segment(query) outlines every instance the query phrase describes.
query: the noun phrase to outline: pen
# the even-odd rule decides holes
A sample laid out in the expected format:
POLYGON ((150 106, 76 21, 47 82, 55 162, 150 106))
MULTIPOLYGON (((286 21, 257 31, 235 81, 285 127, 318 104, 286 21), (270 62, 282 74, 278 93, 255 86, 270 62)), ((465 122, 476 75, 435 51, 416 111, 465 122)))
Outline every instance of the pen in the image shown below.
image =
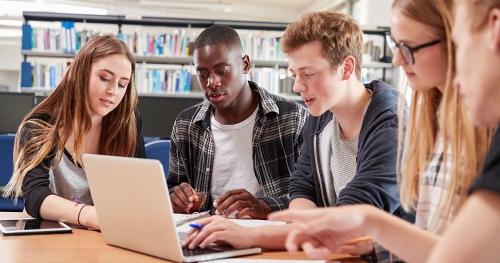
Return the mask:
POLYGON ((189 226, 197 230, 201 230, 203 227, 203 225, 194 223, 190 223, 189 226))
POLYGON ((71 199, 77 203, 84 205, 88 205, 86 203, 75 197, 71 197, 71 199))

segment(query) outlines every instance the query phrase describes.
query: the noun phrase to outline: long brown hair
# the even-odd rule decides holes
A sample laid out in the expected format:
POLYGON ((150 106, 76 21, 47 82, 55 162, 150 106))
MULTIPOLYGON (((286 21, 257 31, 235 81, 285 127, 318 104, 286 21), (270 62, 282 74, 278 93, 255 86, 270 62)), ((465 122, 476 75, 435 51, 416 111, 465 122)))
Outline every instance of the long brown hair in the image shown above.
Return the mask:
POLYGON ((452 82, 455 76, 455 50, 451 38, 452 20, 452 8, 453 0, 395 0, 392 8, 398 8, 407 16, 432 28, 438 38, 446 44, 448 69, 447 69, 444 93, 442 93, 436 88, 424 91, 412 91, 412 100, 408 118, 401 164, 400 197, 403 208, 408 211, 415 210, 419 191, 419 176, 424 173, 434 151, 438 133, 442 137, 445 151, 442 162, 446 164, 447 146, 451 147, 451 177, 448 185, 441 186, 449 190, 440 195, 438 208, 445 216, 442 224, 436 228, 440 230, 456 211, 452 211, 455 194, 459 193, 458 209, 463 203, 467 195, 467 191, 475 177, 480 171, 491 140, 492 130, 475 128, 463 105, 462 100, 452 82))
MULTIPOLYGON (((103 118, 99 142, 99 154, 125 156, 133 156, 136 148, 136 120, 134 112, 138 99, 135 83, 135 62, 125 43, 110 35, 96 37, 86 43, 78 53, 61 82, 54 91, 25 117, 17 133, 14 148, 14 174, 4 190, 4 197, 14 196, 15 201, 20 196, 22 183, 27 172, 33 169, 52 154, 63 152, 66 143, 72 133, 74 137, 74 148, 73 159, 76 164, 84 152, 85 138, 92 125, 88 97, 88 89, 91 70, 93 64, 111 55, 123 55, 130 61, 132 67, 131 76, 124 97, 117 107, 103 118), (48 116, 50 120, 44 120, 35 116, 48 116)), ((58 154, 55 166, 59 164, 63 154, 58 154)))

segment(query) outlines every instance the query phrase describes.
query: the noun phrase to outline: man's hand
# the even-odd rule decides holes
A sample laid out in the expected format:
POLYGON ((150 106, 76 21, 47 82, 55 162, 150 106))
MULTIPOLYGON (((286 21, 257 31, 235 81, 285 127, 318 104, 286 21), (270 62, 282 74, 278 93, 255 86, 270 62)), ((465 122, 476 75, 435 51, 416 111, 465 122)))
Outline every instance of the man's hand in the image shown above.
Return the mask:
POLYGON ((174 213, 192 213, 198 211, 206 200, 206 194, 201 192, 196 192, 189 184, 184 182, 178 186, 174 187, 174 191, 171 195, 171 200, 173 207, 174 213))
POLYGON ((214 200, 213 204, 216 209, 216 215, 221 215, 225 217, 232 215, 236 218, 240 218, 245 216, 249 216, 254 219, 265 219, 270 212, 270 208, 268 204, 264 201, 255 197, 244 189, 238 189, 225 192, 219 199, 214 200))
POLYGON ((251 238, 248 238, 249 232, 248 234, 249 228, 237 224, 219 216, 213 216, 196 221, 196 223, 204 226, 201 230, 191 229, 186 239, 182 242, 181 246, 193 249, 199 246, 203 248, 207 247, 209 244, 214 243, 221 245, 229 245, 235 248, 248 248, 253 246, 252 242, 255 241, 251 238))

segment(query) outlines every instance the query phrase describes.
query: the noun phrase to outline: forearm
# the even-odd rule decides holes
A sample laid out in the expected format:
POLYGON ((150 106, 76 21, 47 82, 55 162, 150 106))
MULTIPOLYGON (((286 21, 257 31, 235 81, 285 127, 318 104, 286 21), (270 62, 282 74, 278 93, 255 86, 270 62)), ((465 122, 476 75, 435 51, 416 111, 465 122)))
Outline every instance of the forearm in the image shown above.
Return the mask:
POLYGON ((285 225, 273 225, 257 227, 248 230, 248 234, 249 232, 251 243, 251 247, 259 247, 267 249, 285 249, 285 241, 289 232, 295 227, 294 224, 287 224, 285 225))
POLYGON ((497 262, 500 257, 500 242, 498 238, 498 233, 500 233, 500 195, 483 190, 479 190, 469 197, 469 198, 450 227, 445 233, 440 243, 436 245, 429 258, 429 262, 497 262))
POLYGON ((40 214, 42 218, 48 220, 65 222, 71 224, 77 225, 80 224, 82 225, 96 227, 90 219, 91 215, 89 213, 91 206, 82 209, 83 205, 68 200, 63 198, 56 195, 50 195, 45 198, 40 207, 40 214), (80 222, 78 222, 78 217, 80 213, 80 222))
POLYGON ((439 239, 439 237, 425 230, 419 228, 404 220, 372 206, 366 206, 363 207, 367 222, 365 225, 365 233, 383 247, 407 262, 425 262, 433 247, 439 239))
POLYGON ((289 207, 291 209, 304 209, 317 208, 316 204, 309 200, 304 198, 298 198, 294 199, 290 202, 289 207))

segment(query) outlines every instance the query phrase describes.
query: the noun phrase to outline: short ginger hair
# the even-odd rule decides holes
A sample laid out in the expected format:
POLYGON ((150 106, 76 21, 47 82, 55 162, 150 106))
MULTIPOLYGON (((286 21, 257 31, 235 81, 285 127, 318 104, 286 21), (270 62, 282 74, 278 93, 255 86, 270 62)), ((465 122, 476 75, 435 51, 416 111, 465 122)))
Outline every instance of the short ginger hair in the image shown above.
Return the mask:
POLYGON ((321 44, 323 56, 327 60, 335 72, 345 58, 350 55, 354 57, 355 61, 355 73, 358 79, 361 80, 362 59, 363 49, 363 33, 357 22, 351 17, 345 14, 328 11, 322 11, 320 12, 310 12, 303 15, 296 21, 289 25, 286 29, 281 41, 281 48, 284 54, 288 54, 305 44, 316 41, 321 44))

